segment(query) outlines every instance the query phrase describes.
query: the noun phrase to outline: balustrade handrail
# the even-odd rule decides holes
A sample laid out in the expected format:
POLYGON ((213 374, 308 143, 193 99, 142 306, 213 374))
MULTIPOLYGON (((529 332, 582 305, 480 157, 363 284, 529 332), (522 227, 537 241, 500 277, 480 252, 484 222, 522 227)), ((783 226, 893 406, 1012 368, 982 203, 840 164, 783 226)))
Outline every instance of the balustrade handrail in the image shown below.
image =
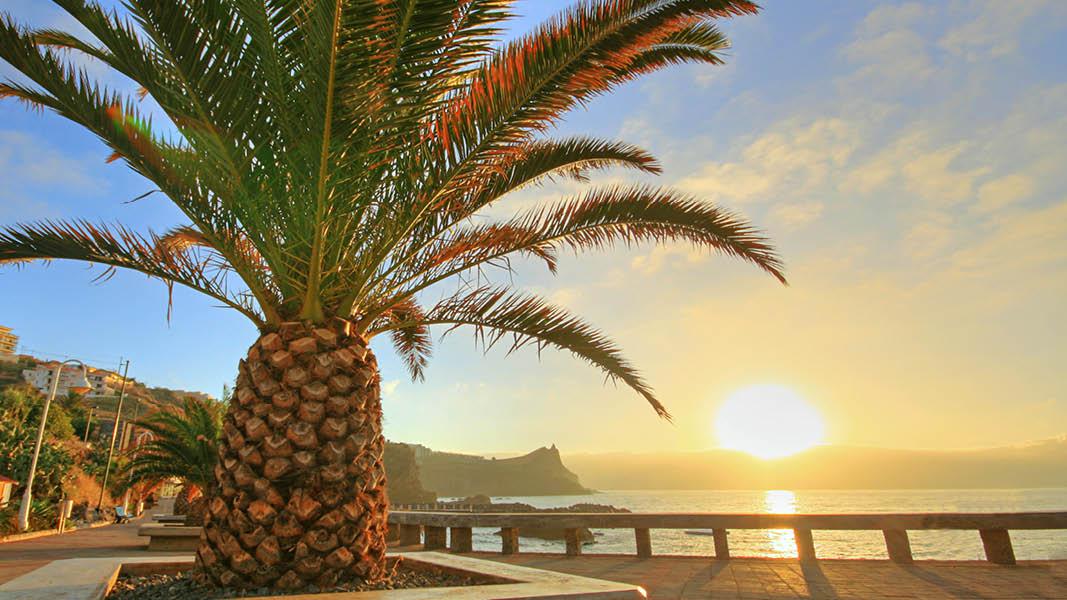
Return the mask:
POLYGON ((800 560, 816 559, 812 530, 882 530, 889 558, 897 562, 907 563, 912 561, 908 530, 977 530, 980 534, 988 561, 1001 564, 1014 564, 1015 558, 1008 531, 1067 529, 1067 512, 927 513, 840 513, 836 514, 754 513, 554 513, 454 512, 438 510, 400 510, 389 513, 389 523, 399 526, 402 543, 419 543, 419 530, 425 527, 427 548, 445 548, 447 528, 452 530, 453 551, 471 551, 471 529, 475 527, 501 528, 503 553, 518 552, 518 532, 523 528, 552 528, 564 530, 568 555, 581 554, 578 529, 634 529, 638 556, 651 556, 650 529, 705 529, 713 532, 717 558, 730 558, 726 532, 731 529, 793 529, 800 560))
POLYGON ((684 529, 788 529, 803 528, 815 530, 881 530, 886 528, 912 530, 941 529, 974 530, 992 528, 1023 530, 1044 529, 1067 529, 1067 512, 963 513, 727 513, 515 513, 427 511, 396 511, 389 514, 389 520, 396 523, 451 527, 557 527, 561 529, 576 527, 607 529, 617 528, 684 529))

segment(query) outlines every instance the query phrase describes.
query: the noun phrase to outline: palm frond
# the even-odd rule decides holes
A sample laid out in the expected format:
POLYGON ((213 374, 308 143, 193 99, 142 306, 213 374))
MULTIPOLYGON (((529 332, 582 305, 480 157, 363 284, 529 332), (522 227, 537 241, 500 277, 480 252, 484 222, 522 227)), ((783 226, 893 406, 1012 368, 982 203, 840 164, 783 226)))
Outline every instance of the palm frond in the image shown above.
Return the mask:
POLYGON ((41 223, 0 229, 0 265, 20 263, 33 260, 74 260, 133 270, 161 280, 169 286, 176 283, 203 293, 244 314, 257 323, 262 323, 262 318, 248 298, 228 287, 225 274, 232 268, 219 257, 208 257, 195 250, 178 250, 155 234, 141 235, 120 227, 109 227, 81 221, 67 222, 47 221, 41 223))
POLYGON ((0 230, 0 264, 67 258, 129 269, 204 292, 267 329, 292 320, 348 319, 367 332, 389 331, 414 378, 422 377, 430 351, 429 324, 467 324, 493 342, 506 333, 570 349, 630 385, 663 412, 647 387, 603 335, 536 298, 483 289, 447 301, 424 313, 414 301, 429 287, 483 266, 509 268, 512 255, 534 256, 554 271, 560 250, 596 250, 617 244, 682 241, 749 261, 784 282, 781 263, 762 234, 734 214, 670 191, 637 187, 600 190, 501 222, 484 223, 483 211, 513 191, 560 177, 584 182, 591 170, 619 166, 657 175, 661 168, 649 154, 631 145, 588 138, 544 139, 568 112, 645 74, 679 63, 721 64, 728 42, 715 21, 757 12, 748 0, 603 0, 578 2, 524 35, 505 41, 502 23, 511 16, 512 0, 236 0, 224 2, 169 2, 126 0, 118 11, 87 0, 55 0, 87 33, 20 27, 7 15, 0 17, 0 58, 21 76, 0 82, 0 96, 58 114, 91 132, 182 211, 189 223, 158 236, 80 222, 21 225, 0 230), (71 55, 84 54, 134 82, 141 90, 132 98, 97 82, 71 55), (141 109, 141 100, 152 100, 168 122, 157 127, 141 109))
POLYGON ((385 325, 381 330, 386 331, 418 324, 427 326, 442 325, 452 326, 449 331, 458 327, 469 326, 475 330, 476 339, 487 351, 505 338, 510 338, 509 353, 532 344, 539 350, 551 346, 566 350, 603 370, 611 380, 619 380, 632 388, 649 403, 659 416, 669 419, 670 415, 638 372, 622 355, 617 345, 601 332, 561 308, 553 306, 537 296, 512 291, 502 288, 483 287, 468 293, 457 295, 442 301, 427 311, 424 318, 385 325))
POLYGON ((404 361, 412 380, 419 381, 424 380, 424 372, 432 352, 432 340, 428 326, 421 322, 426 316, 422 308, 412 299, 404 299, 385 310, 368 332, 371 336, 389 330, 396 352, 404 361))
POLYGON ((567 248, 578 254, 589 250, 603 250, 618 244, 686 242, 701 249, 720 253, 750 262, 785 284, 784 267, 767 240, 756 228, 735 214, 673 190, 643 186, 629 187, 616 186, 592 190, 581 196, 523 214, 508 222, 472 226, 456 231, 448 240, 433 245, 414 262, 422 266, 415 275, 392 283, 381 295, 398 294, 407 297, 468 270, 497 263, 514 254, 523 254, 542 258, 554 274, 559 250, 567 248))
POLYGON ((218 458, 217 442, 222 430, 222 418, 225 405, 210 401, 187 398, 181 406, 165 409, 135 423, 139 427, 149 432, 152 436, 145 443, 132 449, 130 461, 125 465, 125 474, 129 481, 153 483, 173 477, 202 488, 208 487, 213 482, 213 470, 218 458))

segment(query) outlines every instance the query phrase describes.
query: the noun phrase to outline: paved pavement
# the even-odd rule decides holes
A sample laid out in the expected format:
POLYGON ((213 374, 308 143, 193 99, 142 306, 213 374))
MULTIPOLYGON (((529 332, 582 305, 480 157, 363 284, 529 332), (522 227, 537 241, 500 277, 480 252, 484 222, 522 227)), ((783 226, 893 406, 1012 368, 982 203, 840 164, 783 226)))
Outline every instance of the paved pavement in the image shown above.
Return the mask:
MULTIPOLYGON (((977 562, 922 561, 908 566, 873 560, 821 560, 810 565, 787 559, 737 559, 721 562, 701 557, 655 557, 643 560, 632 556, 585 555, 574 559, 562 555, 528 554, 505 556, 494 553, 475 553, 470 556, 643 586, 652 600, 710 599, 715 600, 947 600, 1067 600, 1067 561, 1027 561, 1015 566, 1000 566, 977 562)), ((139 555, 152 556, 146 551, 147 539, 137 536, 137 529, 154 511, 149 511, 148 516, 132 522, 0 545, 0 584, 59 559, 139 555)), ((169 513, 168 507, 160 506, 156 511, 169 513)), ((183 552, 157 555, 189 555, 183 552)))
MULTIPOLYGON (((84 529, 68 533, 0 544, 0 584, 4 583, 56 560, 71 558, 83 558, 124 556, 146 552, 147 538, 137 536, 137 528, 146 522, 151 522, 151 514, 169 513, 170 503, 165 502, 145 512, 145 515, 126 524, 84 529)), ((158 553, 162 556, 176 553, 158 553)))
POLYGON ((1001 566, 977 562, 922 561, 906 566, 887 561, 865 560, 822 560, 809 564, 790 559, 736 559, 721 562, 701 557, 656 557, 644 559, 628 556, 586 556, 571 558, 561 555, 523 554, 508 556, 486 553, 475 553, 480 557, 503 562, 640 585, 647 590, 651 600, 700 599, 727 600, 913 600, 963 599, 968 600, 1067 600, 1067 561, 1026 561, 1014 566, 1001 566))

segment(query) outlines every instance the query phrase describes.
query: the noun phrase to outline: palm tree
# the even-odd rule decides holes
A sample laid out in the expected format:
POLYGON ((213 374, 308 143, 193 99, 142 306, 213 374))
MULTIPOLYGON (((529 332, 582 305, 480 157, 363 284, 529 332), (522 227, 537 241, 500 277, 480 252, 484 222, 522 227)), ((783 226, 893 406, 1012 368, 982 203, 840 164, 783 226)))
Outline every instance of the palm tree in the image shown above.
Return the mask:
POLYGON ((560 250, 579 252, 619 244, 681 241, 743 259, 784 281, 780 262, 765 237, 737 215, 673 190, 642 186, 604 187, 496 222, 485 217, 485 209, 516 189, 555 178, 585 179, 591 171, 611 166, 658 174, 660 167, 651 155, 629 144, 583 137, 555 139, 545 135, 569 110, 644 74, 681 62, 720 64, 728 44, 714 20, 757 12, 746 0, 589 0, 576 4, 523 36, 506 40, 500 25, 510 16, 510 0, 125 0, 129 16, 109 12, 86 0, 55 0, 93 37, 24 28, 5 17, 0 28, 0 56, 26 78, 0 85, 0 94, 59 114, 89 130, 184 213, 189 222, 170 231, 138 233, 118 225, 52 221, 8 227, 0 233, 0 262, 69 259, 140 271, 172 285, 188 286, 249 317, 262 333, 243 360, 227 415, 198 565, 212 581, 227 586, 326 587, 340 577, 382 578, 387 510, 378 366, 367 342, 387 333, 415 379, 421 379, 431 351, 430 326, 470 327, 487 347, 507 337, 511 348, 552 346, 567 350, 629 386, 665 418, 669 412, 609 337, 536 295, 508 288, 508 277, 486 278, 495 266, 508 270, 511 257, 531 257, 554 271, 560 250), (137 96, 154 100, 159 128, 136 98, 107 88, 66 58, 66 51, 86 54, 138 84, 137 96))
MULTIPOLYGON (((175 408, 159 411, 135 423, 152 434, 150 439, 133 450, 132 455, 124 470, 127 481, 133 483, 156 484, 172 478, 180 479, 184 487, 175 505, 181 501, 188 502, 196 491, 207 491, 213 482, 215 467, 218 461, 218 441, 221 436, 224 405, 211 401, 187 398, 180 409, 175 408)), ((184 514, 176 508, 177 513, 184 514)))

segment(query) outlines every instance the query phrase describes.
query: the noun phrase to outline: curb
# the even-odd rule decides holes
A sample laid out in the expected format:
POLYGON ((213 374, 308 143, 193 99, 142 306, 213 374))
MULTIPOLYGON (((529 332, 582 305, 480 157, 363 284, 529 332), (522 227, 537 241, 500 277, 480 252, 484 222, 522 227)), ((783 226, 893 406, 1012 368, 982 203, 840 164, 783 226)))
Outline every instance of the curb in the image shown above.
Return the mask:
MULTIPOLYGON (((11 535, 0 537, 0 544, 29 540, 44 537, 61 534, 58 529, 44 530, 11 535)), ((72 533, 77 531, 86 530, 102 527, 115 524, 113 521, 104 520, 77 527, 68 527, 64 529, 63 534, 72 533)), ((131 519, 131 522, 142 519, 144 515, 131 519)))

